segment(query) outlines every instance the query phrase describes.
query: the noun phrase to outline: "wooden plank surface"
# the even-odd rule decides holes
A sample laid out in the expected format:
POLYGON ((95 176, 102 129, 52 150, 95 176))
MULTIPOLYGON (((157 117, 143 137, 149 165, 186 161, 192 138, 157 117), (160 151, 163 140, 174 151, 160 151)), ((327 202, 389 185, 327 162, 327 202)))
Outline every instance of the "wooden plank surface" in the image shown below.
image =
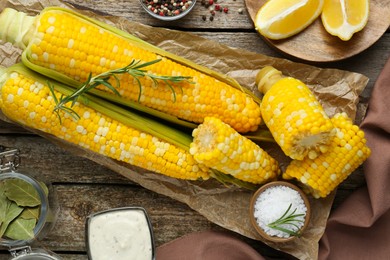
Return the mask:
MULTIPOLYGON (((18 171, 28 173, 37 178, 52 181, 61 209, 57 224, 51 234, 43 240, 41 246, 56 252, 65 259, 87 259, 85 251, 84 234, 85 217, 91 213, 104 209, 129 205, 145 207, 150 214, 153 225, 157 246, 192 232, 207 230, 219 230, 228 232, 248 243, 264 255, 275 256, 275 252, 268 247, 224 229, 212 223, 186 205, 169 198, 147 190, 132 182, 120 175, 94 162, 74 155, 51 143, 45 139, 14 125, 0 121, 0 145, 20 148, 22 163, 18 171)), ((219 0, 220 4, 228 6, 229 10, 228 14, 218 12, 213 21, 203 21, 201 16, 208 15, 208 10, 198 1, 192 13, 179 22, 162 23, 148 16, 141 8, 136 0, 67 0, 80 8, 86 8, 112 15, 124 17, 130 20, 154 26, 158 26, 189 31, 195 34, 235 48, 241 48, 258 53, 281 58, 285 56, 268 46, 254 30, 243 1, 227 0, 219 0), (244 8, 243 14, 238 13, 239 8, 244 8)), ((315 65, 321 67, 332 67, 361 73, 370 78, 368 85, 362 94, 359 106, 361 113, 365 111, 373 86, 390 53, 390 34, 386 33, 378 42, 362 53, 345 61, 315 65)), ((349 194, 364 184, 364 178, 361 167, 347 179, 339 188, 334 204, 334 208, 338 207, 349 194)), ((0 253, 0 259, 8 259, 8 253, 4 248, 0 253)))
MULTIPOLYGON (((388 28, 390 24, 390 20, 382 17, 390 17, 390 2, 383 0, 370 0, 369 9, 368 21, 363 30, 354 34, 350 40, 344 41, 339 38, 332 35, 326 31, 322 22, 321 17, 317 19, 304 30, 298 34, 283 40, 272 40, 264 38, 268 43, 282 52, 298 57, 307 61, 325 62, 345 59, 359 53, 374 44, 383 34, 388 28), (300 47, 305 44, 305 48, 300 47)), ((264 0, 245 0, 246 5, 251 19, 255 22, 257 11, 268 1, 264 0)))
POLYGON ((202 0, 198 0, 195 6, 189 14, 180 20, 168 22, 158 20, 148 15, 143 9, 139 3, 139 0, 122 0, 118 1, 94 0, 66 0, 65 2, 81 9, 87 9, 98 12, 102 12, 105 14, 123 17, 129 20, 153 26, 185 30, 202 30, 221 31, 228 30, 247 31, 253 29, 253 24, 246 10, 244 1, 240 0, 220 0, 219 3, 222 7, 228 7, 228 13, 218 12, 216 14, 213 21, 209 21, 210 13, 210 9, 200 4, 202 0), (207 18, 205 22, 202 18, 203 14, 207 18), (242 14, 238 13, 240 9, 244 10, 242 14))

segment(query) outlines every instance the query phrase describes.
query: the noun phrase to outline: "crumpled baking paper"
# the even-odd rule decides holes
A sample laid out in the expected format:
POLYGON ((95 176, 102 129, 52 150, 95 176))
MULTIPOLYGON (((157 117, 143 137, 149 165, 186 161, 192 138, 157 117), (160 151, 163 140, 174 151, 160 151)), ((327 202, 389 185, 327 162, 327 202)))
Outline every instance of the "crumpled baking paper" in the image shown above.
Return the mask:
MULTIPOLYGON (((255 77, 260 68, 266 65, 271 65, 280 70, 286 75, 300 79, 308 85, 319 99, 330 117, 338 112, 346 112, 351 118, 355 119, 360 94, 368 83, 368 78, 361 74, 334 69, 323 69, 283 59, 270 57, 264 55, 226 46, 189 33, 161 28, 152 27, 129 21, 123 18, 103 16, 84 10, 76 10, 80 12, 113 25, 157 46, 205 66, 235 78, 240 84, 258 95, 255 84, 255 77)), ((207 218, 211 222, 250 238, 262 241, 272 247, 290 254, 300 259, 316 259, 318 252, 318 242, 324 231, 335 193, 324 199, 310 199, 312 213, 309 227, 301 238, 280 245, 265 241, 259 236, 251 225, 249 217, 249 204, 253 191, 244 190, 234 186, 226 187, 213 179, 206 181, 193 182, 174 179, 107 158, 33 129, 26 128, 44 137, 73 153, 99 163, 150 190, 170 197, 184 203, 207 218)), ((57 0, 11 0, 0 3, 0 10, 9 7, 35 15, 46 6, 59 6, 73 8, 57 0)), ((19 61, 21 51, 7 43, 0 42, 0 65, 7 67, 19 61)), ((263 148, 278 160, 283 170, 289 161, 275 145, 267 144, 261 144, 263 148)), ((2 115, 2 120, 9 121, 2 115)))

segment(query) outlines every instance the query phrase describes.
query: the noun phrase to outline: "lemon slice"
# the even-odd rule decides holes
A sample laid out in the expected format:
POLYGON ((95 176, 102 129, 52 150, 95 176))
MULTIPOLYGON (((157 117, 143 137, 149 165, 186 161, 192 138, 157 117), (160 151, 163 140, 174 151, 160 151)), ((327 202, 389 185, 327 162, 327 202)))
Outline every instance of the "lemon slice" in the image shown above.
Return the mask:
POLYGON ((327 32, 332 35, 337 36, 344 41, 348 41, 353 35, 355 33, 363 29, 367 23, 369 15, 369 0, 325 0, 322 14, 321 16, 322 22, 327 32))
POLYGON ((277 40, 287 38, 300 32, 310 25, 321 13, 324 4, 324 0, 269 0, 258 11, 255 18, 255 28, 260 34, 268 38, 277 40))

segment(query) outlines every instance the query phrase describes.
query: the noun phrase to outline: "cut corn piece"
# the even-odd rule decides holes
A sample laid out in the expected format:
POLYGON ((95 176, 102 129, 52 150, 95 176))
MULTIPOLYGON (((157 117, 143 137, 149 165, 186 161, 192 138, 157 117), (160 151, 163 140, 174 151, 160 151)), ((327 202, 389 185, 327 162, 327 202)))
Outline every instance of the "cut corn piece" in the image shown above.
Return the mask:
MULTIPOLYGON (((62 123, 53 111, 56 103, 44 79, 31 71, 24 70, 17 66, 13 66, 6 70, 0 70, 0 105, 2 111, 8 118, 25 126, 36 129, 103 155, 121 161, 152 171, 176 178, 190 180, 206 179, 210 177, 208 168, 196 162, 191 154, 187 150, 149 134, 124 124, 77 101, 72 108, 81 118, 77 120, 67 114, 62 115, 62 123)), ((55 96, 59 99, 62 94, 55 90, 55 96)), ((146 119, 142 122, 148 128, 146 119)), ((167 130, 161 130, 165 135, 167 130)), ((93 103, 92 98, 88 103, 93 103)))
POLYGON ((329 146, 328 152, 319 156, 314 160, 307 158, 302 161, 294 160, 291 163, 283 174, 283 178, 288 179, 295 178, 303 184, 307 193, 311 193, 314 197, 318 198, 327 196, 356 169, 368 158, 371 152, 367 146, 363 131, 359 129, 345 113, 338 113, 331 119, 336 129, 336 133, 332 139, 329 146))
MULTIPOLYGON (((254 96, 243 91, 235 81, 220 74, 163 51, 124 32, 69 10, 58 8, 46 8, 33 20, 25 18, 17 20, 27 21, 22 25, 7 22, 15 16, 22 16, 26 18, 26 14, 14 11, 6 11, 0 18, 9 28, 4 27, 1 38, 13 42, 17 41, 19 46, 26 46, 22 60, 28 67, 56 80, 72 85, 85 81, 91 73, 96 75, 108 70, 123 67, 129 64, 134 60, 144 62, 161 59, 161 61, 146 68, 148 74, 160 76, 183 76, 190 77, 192 82, 185 81, 168 85, 165 81, 158 81, 158 85, 148 77, 134 77, 127 74, 121 75, 118 91, 125 100, 137 101, 146 106, 175 116, 182 119, 200 124, 206 116, 218 117, 238 131, 243 133, 256 130, 261 121, 259 102, 256 102, 254 96), (9 35, 13 27, 22 27, 24 34, 9 35)), ((108 90, 101 85, 101 90, 108 90)))
POLYGON ((327 145, 332 135, 333 126, 322 106, 307 86, 299 80, 289 77, 283 77, 281 72, 272 67, 266 66, 258 74, 256 81, 260 90, 264 95, 261 105, 262 118, 269 129, 274 138, 286 155, 294 159, 301 160, 307 157, 314 158, 327 150, 327 145))
POLYGON ((226 174, 229 174, 240 180, 256 184, 261 184, 276 178, 280 172, 277 161, 255 143, 241 135, 227 124, 216 118, 206 117, 203 123, 193 130, 193 141, 191 144, 190 152, 198 163, 202 164, 226 174))

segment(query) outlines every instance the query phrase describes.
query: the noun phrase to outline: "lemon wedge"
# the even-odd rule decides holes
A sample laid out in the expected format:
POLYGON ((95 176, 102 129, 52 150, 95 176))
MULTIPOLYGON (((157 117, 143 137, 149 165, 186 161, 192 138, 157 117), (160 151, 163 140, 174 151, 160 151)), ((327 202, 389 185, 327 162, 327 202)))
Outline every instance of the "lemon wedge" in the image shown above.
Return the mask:
POLYGON ((262 35, 268 38, 276 40, 287 38, 300 32, 310 25, 316 18, 320 16, 324 4, 324 0, 268 0, 259 10, 256 15, 254 24, 257 31, 262 35))
POLYGON ((332 35, 336 36, 345 41, 348 41, 353 35, 355 33, 363 29, 368 22, 369 12, 369 0, 325 0, 322 14, 321 16, 322 22, 327 32, 332 35))

